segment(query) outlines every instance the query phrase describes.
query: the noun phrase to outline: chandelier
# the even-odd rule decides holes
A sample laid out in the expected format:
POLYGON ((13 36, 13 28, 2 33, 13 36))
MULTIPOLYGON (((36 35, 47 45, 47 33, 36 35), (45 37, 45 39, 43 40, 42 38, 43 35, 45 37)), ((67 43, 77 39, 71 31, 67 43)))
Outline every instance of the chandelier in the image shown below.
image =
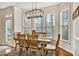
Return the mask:
POLYGON ((36 1, 33 5, 32 10, 26 12, 27 18, 31 18, 42 17, 44 15, 44 11, 41 9, 37 9, 36 5, 37 7, 36 1))

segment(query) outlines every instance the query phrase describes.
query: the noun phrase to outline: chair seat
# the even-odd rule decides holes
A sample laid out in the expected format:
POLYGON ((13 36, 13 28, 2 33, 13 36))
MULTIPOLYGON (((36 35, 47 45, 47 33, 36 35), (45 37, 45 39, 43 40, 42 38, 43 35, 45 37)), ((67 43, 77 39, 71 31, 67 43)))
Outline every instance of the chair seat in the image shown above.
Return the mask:
POLYGON ((31 51, 35 51, 35 52, 39 50, 35 49, 30 49, 31 51))
POLYGON ((38 48, 42 48, 40 44, 39 43, 38 48))
POLYGON ((56 48, 55 45, 47 44, 45 48, 46 49, 55 49, 56 48))
MULTIPOLYGON (((31 46, 28 47, 33 48, 37 48, 37 47, 31 46)), ((38 44, 38 48, 41 48, 41 45, 39 45, 38 44)))
POLYGON ((33 46, 29 46, 29 48, 32 48, 37 49, 37 47, 33 46))

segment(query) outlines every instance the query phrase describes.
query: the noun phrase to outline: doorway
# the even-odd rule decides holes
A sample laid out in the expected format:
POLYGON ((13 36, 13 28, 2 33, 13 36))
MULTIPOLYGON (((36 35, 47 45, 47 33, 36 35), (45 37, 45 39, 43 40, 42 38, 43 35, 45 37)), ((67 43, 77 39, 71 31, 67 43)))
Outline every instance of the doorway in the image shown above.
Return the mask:
POLYGON ((13 38, 12 40, 13 33, 13 29, 12 22, 13 24, 12 20, 12 16, 8 15, 10 16, 6 16, 6 37, 5 44, 11 46, 12 46, 13 38))

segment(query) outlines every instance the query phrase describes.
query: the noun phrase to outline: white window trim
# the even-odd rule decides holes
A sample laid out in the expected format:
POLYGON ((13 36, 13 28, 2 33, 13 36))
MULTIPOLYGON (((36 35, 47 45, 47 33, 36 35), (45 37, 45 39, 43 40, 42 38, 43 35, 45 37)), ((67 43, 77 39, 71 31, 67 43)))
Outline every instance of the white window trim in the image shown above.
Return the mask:
MULTIPOLYGON (((26 15, 24 15, 23 20, 23 34, 24 32, 24 27, 27 27, 28 29, 28 27, 24 25, 24 20, 26 17, 26 15)), ((30 23, 29 21, 30 32, 31 34, 31 27, 32 29, 31 24, 31 19, 29 19, 30 23)))
MULTIPOLYGON (((61 35, 60 39, 65 42, 69 43, 70 41, 69 35, 68 36, 68 40, 66 40, 62 39, 62 27, 61 29, 62 21, 62 12, 67 11, 65 10, 69 10, 69 8, 67 8, 63 10, 60 12, 60 35, 61 35)), ((68 27, 69 25, 70 22, 69 21, 71 20, 68 20, 68 27)), ((69 33, 70 35, 69 29, 71 28, 68 28, 68 35, 69 33)))

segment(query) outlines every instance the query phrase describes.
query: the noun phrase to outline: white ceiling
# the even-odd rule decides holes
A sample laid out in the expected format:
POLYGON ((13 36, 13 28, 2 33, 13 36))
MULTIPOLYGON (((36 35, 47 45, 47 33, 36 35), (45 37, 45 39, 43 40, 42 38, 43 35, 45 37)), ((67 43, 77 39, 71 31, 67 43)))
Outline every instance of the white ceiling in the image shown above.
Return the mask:
MULTIPOLYGON (((0 9, 5 8, 11 6, 15 6, 22 9, 27 9, 28 10, 32 9, 34 2, 0 2, 0 9)), ((61 2, 37 2, 37 8, 41 8, 50 6, 53 5, 51 6, 59 4, 61 2)))

